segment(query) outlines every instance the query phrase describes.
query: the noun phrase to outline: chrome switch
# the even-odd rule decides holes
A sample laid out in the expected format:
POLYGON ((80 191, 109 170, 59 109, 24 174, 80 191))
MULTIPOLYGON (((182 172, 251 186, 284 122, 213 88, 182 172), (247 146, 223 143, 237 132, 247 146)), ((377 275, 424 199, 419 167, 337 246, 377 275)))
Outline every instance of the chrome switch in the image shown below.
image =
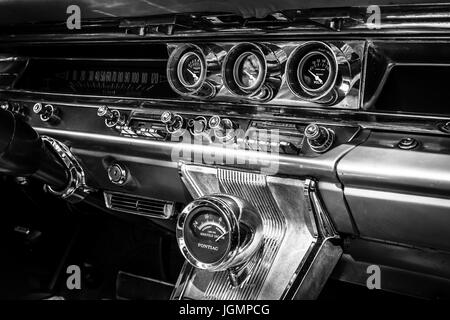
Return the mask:
POLYGON ((107 168, 108 177, 110 181, 114 184, 119 185, 123 185, 126 181, 128 177, 128 175, 127 171, 124 167, 117 163, 114 163, 107 168))
POLYGON ((122 126, 126 124, 126 120, 125 116, 121 114, 119 110, 113 109, 108 108, 110 107, 104 106, 100 106, 97 110, 97 115, 105 119, 105 125, 110 128, 118 126, 122 126))
POLYGON ((210 128, 214 130, 214 135, 218 138, 223 141, 228 141, 235 137, 235 130, 237 127, 230 119, 224 118, 219 117, 221 116, 215 115, 210 118, 208 123, 210 128))
POLYGON ((38 115, 39 115, 41 120, 45 122, 56 123, 60 121, 59 112, 57 108, 50 104, 48 104, 36 103, 33 107, 33 112, 38 115))
POLYGON ((304 131, 305 136, 308 144, 312 150, 318 153, 323 153, 330 149, 334 142, 335 136, 334 131, 323 126, 318 125, 314 123, 307 125, 304 131))
POLYGON ((186 129, 186 122, 184 118, 180 115, 173 113, 169 111, 164 111, 161 115, 160 119, 162 123, 166 125, 166 131, 171 134, 174 135, 183 135, 186 129))

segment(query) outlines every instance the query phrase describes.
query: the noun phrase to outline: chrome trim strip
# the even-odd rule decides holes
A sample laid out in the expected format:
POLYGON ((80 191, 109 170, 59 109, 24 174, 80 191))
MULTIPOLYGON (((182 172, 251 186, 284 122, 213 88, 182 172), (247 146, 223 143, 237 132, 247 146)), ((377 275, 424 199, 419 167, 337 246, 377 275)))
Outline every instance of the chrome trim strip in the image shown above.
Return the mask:
MULTIPOLYGON (((70 138, 77 149, 84 147, 87 148, 94 143, 100 143, 105 146, 109 146, 119 144, 129 147, 135 147, 141 152, 143 156, 165 161, 168 166, 174 166, 179 161, 199 163, 197 157, 191 157, 192 154, 202 154, 206 152, 214 152, 216 159, 226 159, 232 157, 235 159, 253 159, 241 164, 236 164, 236 167, 241 167, 248 170, 259 171, 274 162, 279 164, 278 174, 285 174, 293 176, 306 176, 312 173, 316 176, 322 178, 327 178, 337 182, 337 178, 333 172, 337 161, 356 146, 349 144, 339 145, 325 153, 316 157, 310 157, 294 156, 254 151, 245 151, 237 149, 230 149, 214 146, 208 146, 171 142, 164 142, 145 139, 137 139, 118 136, 113 136, 89 133, 43 128, 35 128, 39 133, 67 139, 70 138), (180 157, 176 159, 171 158, 174 153, 178 154, 182 153, 188 155, 188 158, 180 157)), ((222 165, 220 162, 216 165, 222 165)))
POLYGON ((81 165, 71 151, 70 148, 61 142, 53 138, 43 135, 41 138, 43 142, 48 144, 59 158, 66 168, 68 177, 68 182, 66 187, 61 190, 54 190, 51 186, 47 185, 44 186, 47 191, 54 195, 73 203, 79 202, 85 199, 88 194, 95 190, 87 186, 86 182, 85 173, 81 165))

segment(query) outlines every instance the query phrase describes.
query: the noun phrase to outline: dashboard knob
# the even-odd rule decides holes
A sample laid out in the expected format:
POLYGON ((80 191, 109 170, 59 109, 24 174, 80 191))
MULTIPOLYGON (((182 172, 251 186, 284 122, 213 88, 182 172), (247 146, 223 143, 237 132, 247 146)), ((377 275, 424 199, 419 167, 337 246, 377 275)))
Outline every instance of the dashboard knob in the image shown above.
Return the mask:
POLYGON ((109 179, 113 184, 120 185, 124 184, 126 182, 128 175, 126 169, 121 166, 120 164, 116 163, 114 163, 107 168, 108 177, 109 179))
POLYGON ((164 111, 161 115, 160 119, 162 123, 166 125, 166 131, 171 134, 174 135, 181 135, 185 132, 186 126, 186 122, 184 118, 180 115, 173 113, 169 111, 164 111))
POLYGON ((164 111, 161 115, 161 117, 160 118, 162 123, 167 124, 171 124, 174 120, 175 116, 176 115, 169 111, 164 111))
POLYGON ((114 118, 114 113, 106 106, 100 106, 97 111, 97 115, 106 119, 110 119, 110 120, 114 118))
POLYGON ((189 129, 192 135, 196 136, 201 135, 207 130, 208 122, 206 118, 202 116, 199 116, 193 119, 190 119, 188 123, 189 129))
POLYGON ((4 101, 5 102, 1 102, 0 105, 0 109, 6 110, 9 111, 10 107, 8 102, 4 101))
POLYGON ((181 251, 187 261, 195 267, 213 272, 229 270, 231 283, 236 286, 243 280, 242 276, 247 276, 251 270, 245 268, 252 265, 249 261, 254 258, 261 247, 263 242, 263 226, 261 217, 256 208, 246 201, 234 196, 223 194, 215 194, 201 197, 188 204, 179 216, 176 231, 177 240, 181 251))
POLYGON ((33 107, 33 112, 38 115, 39 115, 41 120, 45 122, 49 122, 54 123, 59 122, 60 118, 59 119, 58 113, 59 113, 57 108, 50 104, 35 103, 33 107))
POLYGON ((216 137, 224 141, 228 141, 234 137, 234 132, 237 127, 230 119, 224 118, 223 119, 219 116, 215 115, 210 118, 208 123, 210 128, 214 130, 214 133, 216 137))
POLYGON ((332 145, 334 141, 335 137, 334 131, 323 126, 318 125, 314 123, 307 125, 304 131, 305 136, 307 140, 308 144, 312 150, 318 153, 322 153, 327 151, 332 145))
POLYGON ((121 126, 125 125, 126 121, 126 120, 125 116, 121 114, 119 110, 113 109, 108 108, 110 107, 104 106, 100 106, 97 110, 97 115, 105 119, 105 124, 106 126, 111 128, 112 127, 121 126))

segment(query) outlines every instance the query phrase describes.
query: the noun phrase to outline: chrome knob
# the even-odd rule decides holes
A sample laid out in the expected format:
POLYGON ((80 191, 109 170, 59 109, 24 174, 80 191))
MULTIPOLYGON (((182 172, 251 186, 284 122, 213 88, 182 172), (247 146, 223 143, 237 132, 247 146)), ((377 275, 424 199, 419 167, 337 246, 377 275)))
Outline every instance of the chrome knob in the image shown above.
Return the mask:
POLYGON ((207 130, 208 122, 206 118, 202 116, 199 116, 193 119, 190 119, 188 123, 189 129, 192 135, 196 136, 201 135, 207 130))
POLYGON ((161 115, 161 117, 160 118, 162 123, 167 124, 171 124, 174 120, 175 116, 176 115, 169 111, 164 111, 161 115))
POLYGON ((121 126, 125 125, 126 121, 126 120, 125 116, 121 114, 119 110, 113 109, 108 108, 110 107, 104 106, 100 106, 97 110, 97 116, 101 117, 105 119, 105 124, 106 126, 111 128, 112 127, 121 126))
POLYGON ((0 109, 7 110, 7 112, 10 108, 9 103, 5 101, 3 102, 1 102, 0 105, 0 109))
POLYGON ((204 196, 189 203, 179 216, 176 231, 177 240, 181 251, 187 261, 195 267, 211 271, 221 271, 228 270, 232 285, 239 285, 251 271, 247 268, 253 264, 248 262, 252 259, 256 259, 263 242, 263 229, 262 220, 257 210, 249 202, 234 196, 222 194, 204 196), (203 231, 206 227, 208 232, 203 231))
POLYGON ((210 128, 214 130, 214 132, 215 136, 221 140, 226 141, 231 140, 234 136, 234 132, 237 127, 231 120, 226 118, 222 118, 219 116, 215 115, 210 118, 208 124, 210 128))
POLYGON ((107 168, 108 177, 109 179, 113 184, 120 185, 124 184, 126 182, 128 175, 126 169, 119 164, 118 163, 114 163, 107 168))
POLYGON ((323 126, 312 123, 307 126, 304 131, 304 134, 307 140, 308 144, 312 150, 318 153, 323 153, 330 149, 334 141, 335 137, 334 131, 323 126))
POLYGON ((166 131, 171 134, 174 135, 181 135, 185 132, 186 126, 186 122, 183 117, 177 114, 175 114, 169 111, 164 111, 161 115, 160 119, 162 123, 166 125, 166 131))
POLYGON ((50 122, 55 123, 59 121, 60 119, 58 115, 58 113, 59 113, 57 108, 50 104, 35 103, 33 107, 33 112, 38 115, 39 115, 41 120, 45 122, 50 122))
POLYGON ((97 111, 97 115, 106 119, 108 119, 110 120, 114 118, 114 113, 106 106, 100 106, 97 111))

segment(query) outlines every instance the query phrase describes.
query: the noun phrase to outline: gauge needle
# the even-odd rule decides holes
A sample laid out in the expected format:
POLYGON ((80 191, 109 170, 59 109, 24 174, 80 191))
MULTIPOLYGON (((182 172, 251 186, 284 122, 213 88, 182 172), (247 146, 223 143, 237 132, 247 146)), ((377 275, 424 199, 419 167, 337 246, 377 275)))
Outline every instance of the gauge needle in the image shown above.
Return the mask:
POLYGON ((310 74, 311 73, 312 74, 316 81, 317 81, 321 84, 323 84, 323 82, 321 78, 315 74, 310 70, 308 70, 310 74))
POLYGON ((196 82, 198 79, 199 79, 197 75, 192 71, 189 69, 186 70, 193 76, 193 77, 196 82))
POLYGON ((256 80, 255 79, 255 77, 246 70, 244 70, 244 73, 250 78, 251 78, 252 81, 256 80))
POLYGON ((226 235, 229 233, 227 232, 224 233, 217 238, 216 238, 215 242, 217 242, 226 235))

